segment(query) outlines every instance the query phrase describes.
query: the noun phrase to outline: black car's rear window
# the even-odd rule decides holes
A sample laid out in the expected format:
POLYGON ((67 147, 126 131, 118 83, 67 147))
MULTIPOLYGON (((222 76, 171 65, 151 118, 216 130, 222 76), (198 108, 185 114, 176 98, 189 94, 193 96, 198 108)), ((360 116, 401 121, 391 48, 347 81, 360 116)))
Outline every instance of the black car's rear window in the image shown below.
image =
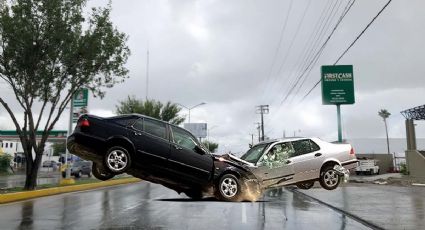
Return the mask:
POLYGON ((113 121, 123 126, 127 126, 125 127, 132 125, 135 121, 136 119, 132 117, 125 117, 121 118, 118 118, 113 121))

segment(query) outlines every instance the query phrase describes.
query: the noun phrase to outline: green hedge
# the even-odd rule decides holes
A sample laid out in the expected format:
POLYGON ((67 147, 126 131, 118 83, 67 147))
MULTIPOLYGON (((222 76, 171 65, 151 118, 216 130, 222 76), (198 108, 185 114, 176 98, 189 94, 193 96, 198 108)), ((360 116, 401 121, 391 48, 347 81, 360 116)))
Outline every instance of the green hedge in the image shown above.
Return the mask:
POLYGON ((9 168, 10 170, 10 165, 12 158, 10 155, 4 154, 5 155, 0 155, 0 172, 8 172, 9 168))

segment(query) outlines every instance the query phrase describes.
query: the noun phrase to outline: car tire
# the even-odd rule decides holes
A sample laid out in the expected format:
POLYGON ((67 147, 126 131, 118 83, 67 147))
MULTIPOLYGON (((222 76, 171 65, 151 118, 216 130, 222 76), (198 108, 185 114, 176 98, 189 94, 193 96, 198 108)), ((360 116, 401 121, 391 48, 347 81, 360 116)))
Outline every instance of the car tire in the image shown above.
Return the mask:
POLYGON ((340 177, 333 168, 335 166, 333 165, 329 165, 331 166, 327 166, 321 171, 319 180, 320 184, 324 189, 329 190, 333 190, 337 188, 340 182, 340 177))
POLYGON ((301 182, 296 184, 296 186, 300 189, 307 190, 313 187, 315 182, 313 181, 304 181, 306 182, 301 182))
POLYGON ((114 177, 114 174, 98 167, 96 164, 96 163, 93 162, 92 168, 92 172, 93 176, 97 178, 98 179, 103 181, 108 180, 114 177))
POLYGON ((241 190, 241 185, 238 178, 235 175, 231 174, 224 174, 220 179, 217 185, 216 186, 216 195, 219 200, 228 201, 240 201, 242 191, 241 190))
POLYGON ((130 167, 131 163, 131 157, 127 149, 124 148, 119 146, 115 146, 108 149, 106 156, 105 154, 104 162, 107 169, 111 172, 115 174, 119 174, 123 173, 130 167))
POLYGON ((74 174, 75 178, 80 178, 81 176, 81 171, 78 171, 78 172, 74 174))

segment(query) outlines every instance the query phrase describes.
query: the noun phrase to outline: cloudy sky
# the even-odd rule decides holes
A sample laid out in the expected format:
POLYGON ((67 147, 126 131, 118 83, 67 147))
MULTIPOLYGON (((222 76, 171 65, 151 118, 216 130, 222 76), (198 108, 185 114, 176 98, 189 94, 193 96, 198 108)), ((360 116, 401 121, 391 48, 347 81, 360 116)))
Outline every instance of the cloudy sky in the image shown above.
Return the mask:
MULTIPOLYGON (((315 65, 295 88, 285 101, 283 100, 291 88, 330 33, 350 0, 189 0, 114 0, 112 4, 112 20, 118 29, 129 35, 128 44, 132 53, 127 64, 131 76, 126 82, 108 90, 105 99, 90 98, 89 105, 90 112, 98 115, 109 116, 114 114, 116 104, 131 94, 143 100, 146 96, 146 54, 148 47, 150 54, 148 98, 179 103, 190 107, 203 102, 207 104, 191 110, 191 122, 207 122, 210 129, 210 139, 220 143, 219 151, 241 152, 246 150, 253 134, 258 139, 255 123, 260 121, 260 116, 255 111, 256 105, 265 104, 270 105, 270 113, 265 116, 265 129, 267 137, 276 138, 285 135, 317 136, 330 141, 337 139, 336 107, 322 105, 320 87, 316 88, 304 101, 300 100, 320 78, 320 65, 332 65, 341 54, 385 4, 388 0, 357 0, 337 29, 315 65)), ((425 92, 425 13, 425 0, 394 0, 338 64, 354 65, 356 104, 342 106, 344 138, 385 137, 384 123, 377 113, 382 108, 388 109, 392 114, 388 121, 390 137, 405 137, 404 119, 400 114, 401 110, 424 104, 425 92)), ((2 107, 0 113, 0 129, 13 129, 9 118, 2 107)), ((16 103, 12 97, 5 97, 11 91, 2 83, 0 91, 10 104, 16 103)), ((417 137, 425 137, 425 123, 417 121, 417 137)), ((66 129, 68 117, 66 113, 57 125, 56 129, 66 129)), ((88 7, 105 5, 107 1, 96 0, 88 2, 88 7)), ((188 111, 184 109, 181 114, 186 116, 188 111)))

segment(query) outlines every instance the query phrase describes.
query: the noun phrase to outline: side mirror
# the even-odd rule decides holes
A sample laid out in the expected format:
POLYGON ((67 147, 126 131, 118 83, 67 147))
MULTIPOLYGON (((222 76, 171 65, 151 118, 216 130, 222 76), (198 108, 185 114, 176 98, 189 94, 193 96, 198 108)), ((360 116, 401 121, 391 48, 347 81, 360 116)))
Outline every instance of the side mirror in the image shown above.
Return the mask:
POLYGON ((195 151, 196 152, 202 155, 206 154, 205 150, 200 147, 201 146, 196 145, 194 149, 195 151))

